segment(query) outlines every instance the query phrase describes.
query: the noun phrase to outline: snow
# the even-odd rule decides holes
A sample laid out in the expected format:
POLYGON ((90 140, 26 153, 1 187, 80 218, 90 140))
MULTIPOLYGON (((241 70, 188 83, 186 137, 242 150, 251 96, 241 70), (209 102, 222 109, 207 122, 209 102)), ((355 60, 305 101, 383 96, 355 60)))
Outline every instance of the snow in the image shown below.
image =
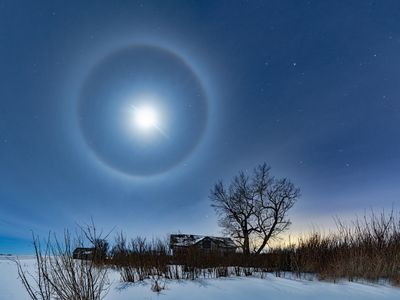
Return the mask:
MULTIPOLYGON (((233 300, 268 299, 291 300, 337 300, 341 299, 354 300, 400 299, 400 288, 383 285, 343 282, 333 283, 310 280, 301 280, 286 278, 278 278, 271 274, 264 279, 253 277, 235 277, 219 279, 207 279, 191 281, 166 281, 166 289, 159 294, 151 291, 151 280, 142 283, 128 284, 121 283, 119 279, 119 273, 110 273, 112 284, 109 292, 104 300, 130 300, 134 299, 181 300, 190 298, 191 300, 228 299, 233 300)), ((0 256, 0 300, 30 300, 18 278, 16 264, 0 256)), ((33 258, 23 258, 22 262, 27 268, 31 268, 35 265, 33 258)))
POLYGON ((196 235, 178 234, 170 236, 174 239, 174 244, 177 246, 188 246, 193 245, 204 239, 204 236, 196 235))

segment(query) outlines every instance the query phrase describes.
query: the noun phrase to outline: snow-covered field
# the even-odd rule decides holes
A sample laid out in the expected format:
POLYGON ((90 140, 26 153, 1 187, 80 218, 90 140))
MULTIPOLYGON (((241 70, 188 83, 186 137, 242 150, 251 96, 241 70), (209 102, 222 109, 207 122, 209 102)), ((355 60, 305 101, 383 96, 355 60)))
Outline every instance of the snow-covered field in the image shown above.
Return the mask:
MULTIPOLYGON (((400 299, 400 288, 383 285, 377 285, 343 282, 338 284, 316 281, 278 278, 269 273, 266 279, 254 278, 240 278, 210 279, 191 281, 167 281, 165 290, 158 294, 151 291, 151 281, 140 284, 124 284, 119 281, 119 275, 111 272, 110 277, 112 281, 111 288, 105 299, 110 300, 156 299, 163 300, 172 299, 176 300, 185 299, 195 300, 202 299, 228 299, 233 300, 268 299, 291 300, 301 299, 314 300, 337 300, 347 299, 351 300, 386 299, 400 299)), ((0 256, 0 300, 30 300, 18 278, 16 267, 14 263, 0 256)), ((33 258, 24 258, 23 262, 28 268, 34 265, 33 258)))

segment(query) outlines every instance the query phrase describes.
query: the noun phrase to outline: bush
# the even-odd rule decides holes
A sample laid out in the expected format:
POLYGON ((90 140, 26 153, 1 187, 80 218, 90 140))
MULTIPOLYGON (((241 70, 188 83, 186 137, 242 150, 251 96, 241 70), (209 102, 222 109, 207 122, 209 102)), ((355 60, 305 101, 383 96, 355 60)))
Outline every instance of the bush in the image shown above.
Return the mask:
POLYGON ((20 261, 17 261, 18 273, 21 280, 31 299, 36 300, 48 300, 52 299, 69 300, 74 299, 97 300, 103 299, 109 287, 109 283, 107 273, 107 268, 97 265, 93 261, 87 260, 74 260, 72 252, 72 243, 70 234, 66 230, 62 243, 55 236, 49 237, 43 250, 40 242, 38 238, 34 236, 33 241, 35 251, 36 265, 36 274, 34 275, 25 270, 20 261))

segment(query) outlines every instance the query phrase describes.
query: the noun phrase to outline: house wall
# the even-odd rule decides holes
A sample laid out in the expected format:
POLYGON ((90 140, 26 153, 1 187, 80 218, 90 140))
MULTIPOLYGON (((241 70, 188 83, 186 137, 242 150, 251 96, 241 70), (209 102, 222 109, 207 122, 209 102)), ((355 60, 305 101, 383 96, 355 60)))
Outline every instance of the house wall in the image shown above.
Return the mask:
POLYGON ((213 241, 209 241, 205 240, 197 244, 192 246, 172 246, 173 254, 177 254, 181 253, 182 254, 186 253, 191 249, 196 249, 203 253, 212 253, 210 252, 218 253, 226 255, 228 254, 232 254, 236 252, 236 248, 224 247, 222 247, 213 241))

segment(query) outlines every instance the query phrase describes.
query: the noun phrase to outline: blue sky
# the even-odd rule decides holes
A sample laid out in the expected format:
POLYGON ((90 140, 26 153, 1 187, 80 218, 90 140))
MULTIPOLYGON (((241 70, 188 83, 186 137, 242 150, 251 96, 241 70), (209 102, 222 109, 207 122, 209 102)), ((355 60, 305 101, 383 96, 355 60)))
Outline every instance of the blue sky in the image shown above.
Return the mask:
POLYGON ((400 87, 398 83, 400 76, 400 3, 395 1, 113 1, 0 1, 0 252, 26 252, 32 231, 42 235, 94 219, 101 228, 109 229, 115 226, 131 235, 161 236, 176 231, 218 235, 219 231, 208 197, 210 188, 220 178, 228 180, 241 169, 250 170, 258 163, 267 162, 276 176, 287 176, 302 189, 302 197, 292 210, 293 230, 305 230, 316 224, 329 224, 335 215, 353 215, 369 208, 389 208, 398 204, 400 192, 398 181, 400 173, 400 87), (133 131, 119 112, 128 104, 137 105, 139 93, 156 94, 159 114, 167 117, 159 125, 168 131, 168 139, 153 131, 152 136, 133 131), (150 50, 139 53, 132 50, 144 45, 150 50))

